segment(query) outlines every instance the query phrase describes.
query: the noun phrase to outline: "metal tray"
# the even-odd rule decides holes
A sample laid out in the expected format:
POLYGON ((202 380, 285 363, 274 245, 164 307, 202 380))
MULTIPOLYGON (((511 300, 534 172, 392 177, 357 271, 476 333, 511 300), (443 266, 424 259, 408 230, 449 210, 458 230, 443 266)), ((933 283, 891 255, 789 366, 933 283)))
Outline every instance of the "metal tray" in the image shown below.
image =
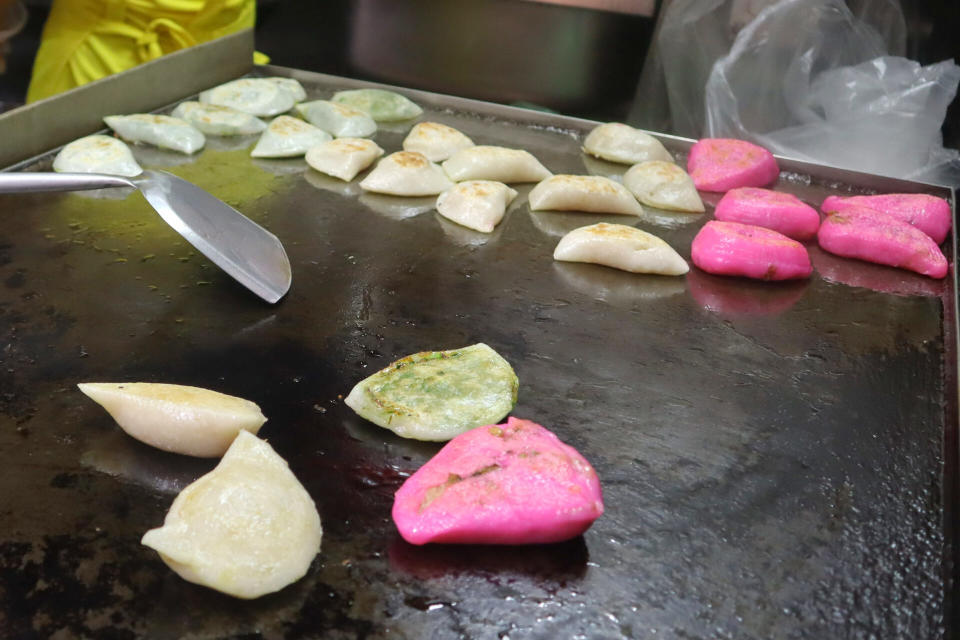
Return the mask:
MULTIPOLYGON (((829 256, 810 246, 816 272, 809 282, 776 284, 715 277, 694 270, 685 278, 632 275, 597 266, 555 263, 550 256, 561 233, 601 220, 633 223, 664 238, 684 256, 705 216, 651 210, 643 219, 528 211, 526 184, 493 235, 481 235, 438 218, 431 201, 368 195, 311 171, 302 160, 256 161, 247 155, 254 139, 215 139, 195 158, 137 146, 138 161, 191 179, 272 230, 286 245, 294 270, 292 292, 277 306, 266 306, 195 253, 134 194, 44 194, 4 197, 0 268, 0 632, 7 637, 522 638, 940 638, 955 630, 954 584, 957 439, 956 283, 829 256), (341 401, 355 382, 402 355, 481 342, 490 344, 513 364, 521 381, 516 415, 538 421, 578 448, 600 473, 607 511, 583 537, 563 544, 527 547, 413 546, 401 541, 389 517, 393 493, 440 446, 403 440, 356 417, 341 401), (184 582, 138 541, 147 529, 160 525, 175 493, 215 464, 156 451, 127 437, 74 384, 95 381, 168 381, 207 387, 255 400, 269 418, 261 433, 288 462, 318 504, 325 530, 322 551, 304 579, 273 595, 245 602, 184 582)), ((423 118, 453 125, 480 143, 527 148, 555 172, 607 174, 625 169, 582 156, 579 140, 596 123, 407 90, 426 109, 423 118)), ((953 199, 951 190, 783 160, 779 188, 816 205, 828 193, 923 190, 953 199)), ((256 73, 297 76, 314 99, 367 83, 269 66, 256 73)), ((374 139, 389 152, 399 149, 410 122, 382 127, 374 139)), ((691 141, 662 137, 681 160, 691 141)), ((48 169, 52 152, 16 168, 48 169)))

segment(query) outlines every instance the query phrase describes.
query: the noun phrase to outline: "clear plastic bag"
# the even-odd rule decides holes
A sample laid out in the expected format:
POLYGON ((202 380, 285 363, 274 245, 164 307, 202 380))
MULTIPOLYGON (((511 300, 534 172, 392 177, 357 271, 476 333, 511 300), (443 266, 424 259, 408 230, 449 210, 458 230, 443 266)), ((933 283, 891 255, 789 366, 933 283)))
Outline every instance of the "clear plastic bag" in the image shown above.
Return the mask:
MULTIPOLYGON (((888 27, 885 34, 854 14, 842 0, 782 0, 762 10, 737 36, 730 51, 713 66, 705 87, 705 136, 746 138, 782 155, 897 177, 930 179, 937 166, 957 161, 957 152, 943 149, 940 130, 960 79, 960 68, 950 60, 924 67, 906 58, 888 55, 901 39, 894 20, 879 20, 888 27)), ((877 21, 877 4, 870 15, 877 21)))
MULTIPOLYGON (((705 121, 704 100, 706 83, 716 62, 728 54, 741 29, 752 23, 757 16, 775 4, 774 0, 672 0, 665 2, 655 41, 648 55, 631 119, 649 128, 662 129, 690 137, 703 136, 705 121)), ((852 14, 871 30, 875 53, 854 61, 860 62, 882 54, 904 55, 907 29, 899 0, 851 0, 852 14)), ((798 3, 815 11, 819 0, 802 0, 798 3)), ((846 12, 851 13, 842 2, 838 2, 846 12)), ((810 24, 809 19, 800 22, 810 24)))

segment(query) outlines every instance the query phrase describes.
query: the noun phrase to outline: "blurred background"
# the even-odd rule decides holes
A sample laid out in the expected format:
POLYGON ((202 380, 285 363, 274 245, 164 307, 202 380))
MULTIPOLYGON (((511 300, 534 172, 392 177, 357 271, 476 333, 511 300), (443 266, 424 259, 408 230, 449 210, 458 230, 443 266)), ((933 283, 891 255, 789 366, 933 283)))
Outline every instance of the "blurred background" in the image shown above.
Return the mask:
MULTIPOLYGON (((671 0, 322 0, 261 0, 258 4, 256 46, 276 64, 503 103, 540 108, 602 121, 618 120, 656 131, 677 132, 658 89, 655 46, 658 24, 671 0)), ((0 35, 3 58, 0 80, 0 112, 17 106, 24 101, 33 60, 51 0, 0 0, 0 35)), ((959 55, 960 9, 955 0, 912 0, 901 4, 906 23, 906 56, 925 65, 959 55)), ((731 3, 730 29, 750 18, 769 1, 745 0, 731 3)), ((956 100, 944 122, 944 142, 949 148, 960 146, 956 100)), ((690 48, 702 47, 705 43, 690 41, 690 48)))

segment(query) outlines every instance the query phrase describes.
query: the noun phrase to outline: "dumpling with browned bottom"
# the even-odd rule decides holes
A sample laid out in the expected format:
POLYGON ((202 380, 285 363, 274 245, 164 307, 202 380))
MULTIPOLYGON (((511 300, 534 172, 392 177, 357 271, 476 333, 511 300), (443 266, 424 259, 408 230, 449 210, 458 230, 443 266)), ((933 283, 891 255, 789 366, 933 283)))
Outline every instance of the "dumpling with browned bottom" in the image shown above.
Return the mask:
POLYGON ((509 413, 517 399, 518 379, 509 363, 487 344, 479 343, 467 347, 445 351, 415 353, 399 360, 358 383, 345 399, 345 403, 362 417, 403 437, 433 441, 444 441, 475 427, 496 422, 509 413))
POLYGON ((379 161, 377 165, 360 183, 360 187, 366 191, 391 195, 406 196, 426 196, 437 195, 454 185, 439 166, 418 152, 401 151, 390 154, 379 161))
POLYGON ((240 431, 244 430, 256 434, 266 420, 259 407, 249 400, 198 387, 161 383, 123 382, 119 383, 81 383, 77 386, 86 395, 102 406, 127 434, 145 443, 166 451, 200 457, 216 457, 223 454, 240 431))
POLYGON ((127 141, 148 143, 164 149, 168 149, 186 154, 193 154, 205 145, 205 137, 201 132, 188 122, 182 119, 164 115, 142 113, 138 114, 105 116, 103 121, 122 138, 127 141))
POLYGON ((643 162, 633 166, 623 175, 623 184, 643 205, 669 210, 689 212, 704 212, 705 208, 691 178, 682 168, 671 162, 655 160, 643 162))
POLYGON ((557 261, 583 262, 603 265, 635 273, 646 273, 668 275, 682 275, 690 271, 686 261, 668 244, 660 238, 636 228, 617 224, 599 223, 573 230, 563 237, 555 249, 553 256, 557 261))
POLYGON ((247 432, 241 432, 215 469, 186 487, 175 499, 160 528, 150 530, 142 537, 142 544, 156 550, 167 565, 185 580, 208 587, 238 598, 250 599, 278 591, 303 577, 320 548, 322 533, 321 521, 313 500, 282 458, 266 442, 247 432))
POLYGON ((297 100, 298 92, 292 93, 288 85, 268 78, 242 78, 218 86, 200 93, 199 102, 229 107, 256 116, 264 117, 277 115, 289 111, 297 100))
POLYGON ((296 109, 307 121, 336 137, 361 138, 370 136, 377 131, 377 123, 366 113, 346 105, 324 100, 316 100, 296 105, 296 109))
POLYGON ((310 148, 305 155, 306 162, 315 170, 340 179, 344 181, 351 181, 359 173, 371 165, 375 160, 383 155, 384 151, 381 147, 371 140, 363 138, 337 138, 320 144, 310 148))
POLYGON ((446 218, 464 226, 485 233, 491 233, 504 216, 506 208, 517 195, 517 191, 500 182, 479 180, 462 182, 445 191, 438 197, 436 207, 439 214, 446 218))
POLYGON ((129 147, 122 141, 112 137, 103 135, 91 135, 76 140, 66 145, 56 156, 53 163, 53 169, 57 172, 90 173, 99 173, 132 177, 141 173, 142 169, 136 161, 129 147))
POLYGON ((309 148, 330 140, 331 136, 326 132, 302 120, 288 116, 282 115, 272 120, 261 136, 250 155, 255 158, 280 158, 304 156, 309 148))
POLYGON ((590 132, 584 141, 583 150, 588 154, 613 162, 632 164, 653 160, 673 162, 672 156, 658 140, 649 134, 625 124, 612 122, 599 125, 590 132))
POLYGON ((447 159, 460 150, 475 146, 474 142, 464 134, 455 128, 435 122, 420 122, 413 126, 402 144, 404 150, 420 152, 433 162, 440 162, 447 159))
POLYGON ((457 182, 469 180, 489 180, 502 182, 507 184, 539 181, 553 175, 535 156, 526 150, 486 145, 478 145, 465 148, 455 153, 448 159, 442 163, 443 170, 451 180, 457 182))
POLYGON ((171 114, 188 122, 205 134, 228 136, 247 135, 261 133, 266 127, 263 121, 252 115, 229 107, 192 101, 186 101, 178 105, 171 114))
POLYGON ((556 175, 545 179, 536 185, 528 196, 531 211, 545 210, 550 211, 579 211, 595 213, 608 213, 639 216, 643 214, 643 209, 634 196, 622 185, 610 179, 600 176, 556 175))

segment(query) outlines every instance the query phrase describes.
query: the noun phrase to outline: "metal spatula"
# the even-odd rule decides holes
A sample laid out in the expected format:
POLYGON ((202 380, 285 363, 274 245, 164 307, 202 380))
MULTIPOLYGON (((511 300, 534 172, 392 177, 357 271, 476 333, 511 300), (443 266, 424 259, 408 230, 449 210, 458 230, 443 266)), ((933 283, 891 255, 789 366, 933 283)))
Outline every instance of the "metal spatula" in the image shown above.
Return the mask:
POLYGON ((13 193, 88 190, 117 187, 133 187, 139 190, 151 206, 166 222, 204 255, 243 285, 268 302, 275 303, 288 291, 291 283, 291 267, 285 251, 277 237, 239 212, 200 188, 167 172, 146 170, 137 176, 130 178, 103 174, 0 172, 0 193, 13 193))

